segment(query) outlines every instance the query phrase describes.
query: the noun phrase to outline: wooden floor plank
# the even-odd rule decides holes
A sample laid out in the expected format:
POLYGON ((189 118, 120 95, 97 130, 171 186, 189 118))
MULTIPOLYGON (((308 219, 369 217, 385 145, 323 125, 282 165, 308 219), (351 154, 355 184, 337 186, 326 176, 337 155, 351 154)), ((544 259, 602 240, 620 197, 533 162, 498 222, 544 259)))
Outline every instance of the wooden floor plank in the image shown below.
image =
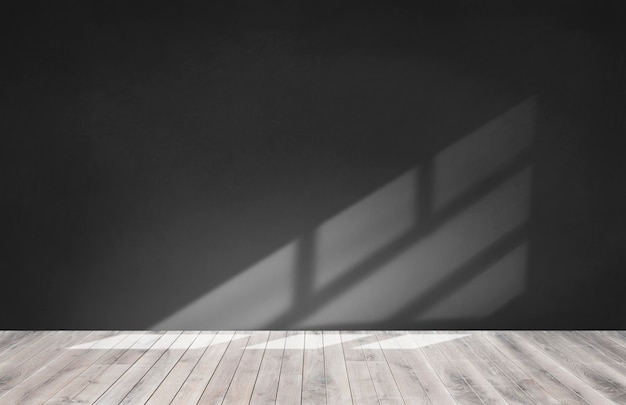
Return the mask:
MULTIPOLYGON (((0 356, 0 375, 5 376, 14 369, 18 367, 24 362, 45 350, 50 348, 49 345, 57 345, 59 339, 67 338, 63 332, 57 331, 44 331, 25 338, 23 342, 18 342, 5 350, 0 356)), ((4 377, 0 384, 1 390, 5 382, 4 377)))
POLYGON ((98 331, 84 337, 79 343, 83 343, 84 348, 74 350, 66 348, 59 355, 39 369, 12 389, 0 397, 1 401, 14 404, 42 404, 50 397, 96 361, 104 353, 100 350, 90 350, 99 340, 115 336, 118 332, 98 331))
POLYGON ((144 375, 133 387, 126 395, 120 403, 120 405, 131 404, 144 404, 152 395, 156 389, 174 367, 179 360, 185 353, 197 337, 199 332, 186 332, 179 335, 177 339, 163 353, 144 375))
POLYGON ((53 331, 42 331, 38 332, 30 331, 24 331, 24 335, 12 335, 12 337, 8 338, 0 354, 0 372, 5 372, 7 371, 6 367, 10 365, 17 366, 16 360, 10 360, 14 355, 26 349, 30 346, 40 346, 40 350, 44 348, 37 343, 44 339, 48 335, 57 333, 53 331))
POLYGON ((622 387, 626 387, 626 363, 621 358, 616 360, 614 354, 610 353, 610 348, 605 345, 595 344, 591 341, 572 331, 567 331, 556 335, 548 333, 546 338, 577 350, 580 354, 582 360, 591 367, 600 369, 607 374, 611 383, 615 383, 623 391, 622 387))
POLYGON ((152 404, 301 404, 481 404, 500 403, 541 405, 626 403, 626 331, 359 331, 218 331, 212 332, 26 331, 0 331, 0 395, 0 404, 152 404))
POLYGON ((63 387, 47 400, 43 405, 66 404, 74 403, 71 399, 78 394, 94 380, 112 364, 121 357, 123 353, 140 339, 145 334, 142 332, 133 332, 131 333, 125 332, 123 338, 118 342, 111 345, 100 345, 97 343, 89 350, 100 350, 105 353, 86 369, 76 376, 73 380, 63 387))
POLYGON ((302 375, 304 356, 304 349, 305 337, 304 332, 296 331, 291 331, 287 333, 281 370, 280 371, 276 401, 277 404, 300 404, 302 392, 302 375))
POLYGON ((355 404, 377 404, 379 403, 375 386, 362 347, 365 344, 370 343, 375 337, 371 333, 357 332, 341 332, 342 343, 346 366, 352 397, 355 404), (351 335, 359 335, 358 339, 353 339, 351 335))
POLYGON ((393 339, 389 339, 387 335, 382 331, 377 331, 375 334, 378 340, 378 344, 381 348, 383 354, 405 403, 410 404, 430 404, 431 402, 416 373, 401 350, 393 339))
POLYGON ((245 404, 249 403, 251 398, 266 347, 269 336, 269 331, 254 331, 249 339, 247 344, 224 399, 223 404, 245 404))
POLYGON ((95 403, 100 405, 105 404, 119 403, 133 388, 179 336, 181 332, 166 332, 148 349, 142 352, 141 356, 132 363, 123 373, 98 399, 95 403))
POLYGON ((491 333, 485 333, 484 337, 504 354, 511 361, 529 373, 533 379, 553 396, 563 403, 569 403, 573 404, 582 403, 588 403, 585 399, 580 396, 571 388, 562 382, 540 363, 537 363, 532 356, 529 356, 527 352, 516 344, 506 339, 504 333, 493 332, 491 333))
POLYGON ((2 356, 5 351, 9 350, 17 345, 23 345, 27 344, 28 338, 36 338, 38 334, 33 331, 1 331, 3 332, 0 338, 0 361, 2 361, 2 356))
MULTIPOLYGON (((621 366, 626 368, 626 349, 620 345, 616 344, 613 340, 607 338, 605 334, 595 331, 573 331, 567 336, 570 338, 574 338, 582 344, 586 344, 591 349, 597 353, 600 357, 598 361, 607 362, 610 364, 618 364, 621 366)), ((623 371, 626 375, 626 370, 623 371)))
POLYGON ((622 403, 626 404, 626 387, 615 380, 623 380, 623 376, 607 367, 602 367, 602 364, 594 364, 589 361, 590 356, 586 356, 584 351, 579 347, 573 346, 560 338, 561 333, 551 333, 548 338, 541 332, 529 331, 515 333, 514 335, 526 340, 538 347, 545 354, 601 395, 617 403, 622 403))
POLYGON ((248 342, 252 333, 245 331, 237 331, 221 360, 203 392, 197 404, 208 405, 221 404, 224 399, 236 371, 238 367, 248 342))
POLYGON ((341 342, 340 332, 336 331, 323 331, 322 336, 324 349, 324 365, 326 388, 326 399, 328 404, 349 404, 353 402, 352 399, 343 349, 341 342))
POLYGON ((305 336, 302 389, 302 404, 326 404, 326 391, 324 361, 323 341, 322 332, 318 331, 306 331, 305 336))
POLYGON ((286 331, 271 331, 263 355, 258 375, 255 382, 250 402, 251 405, 270 404, 275 404, 278 387, 278 377, 281 371, 286 338, 286 331))
MULTIPOLYGON (((468 383, 461 372, 455 367, 455 363, 446 357, 444 353, 435 345, 420 347, 429 363, 457 402, 465 404, 484 404, 468 383)), ((414 339, 416 335, 411 335, 414 339)))
MULTIPOLYGON (((508 401, 514 403, 518 402, 525 403, 533 403, 539 405, 555 405, 561 403, 536 382, 529 374, 508 358, 494 346, 485 339, 483 333, 473 335, 471 340, 461 340, 455 341, 459 346, 463 352, 474 358, 490 362, 507 377, 508 382, 500 382, 505 386, 501 389, 507 390, 514 390, 519 393, 513 386, 518 387, 528 399, 518 399, 516 393, 502 394, 508 401)), ((499 373, 489 368, 489 373, 499 373)), ((500 389, 496 385, 495 389, 500 389)))
POLYGON ((192 404, 196 404, 203 393, 205 388, 213 375, 217 367, 235 335, 234 331, 223 331, 216 334, 210 345, 192 370, 190 374, 183 384, 171 403, 173 405, 192 404))
POLYGON ((489 372, 485 370, 485 367, 480 368, 480 363, 474 362, 470 362, 464 354, 459 349, 456 345, 455 341, 471 338, 473 332, 470 332, 469 335, 459 339, 453 339, 436 345, 452 363, 482 401, 484 403, 488 405, 499 404, 506 402, 499 392, 498 392, 481 371, 485 372, 489 376, 489 372))
MULTIPOLYGON (((49 335, 42 341, 37 341, 37 345, 32 344, 27 347, 33 350, 26 350, 15 356, 11 357, 10 361, 14 361, 14 357, 21 357, 20 354, 29 353, 27 354, 36 353, 32 356, 26 355, 24 360, 18 366, 13 368, 8 372, 0 371, 0 375, 2 375, 2 382, 0 391, 0 395, 3 395, 34 374, 58 356, 64 353, 67 348, 80 341, 88 337, 95 332, 89 331, 72 331, 70 332, 59 332, 49 335)), ((38 379, 32 379, 31 383, 37 383, 38 379)))
MULTIPOLYGON (((454 339, 449 342, 455 347, 457 355, 464 357, 466 362, 470 364, 480 375, 483 380, 483 384, 486 384, 493 388, 499 395, 498 399, 494 402, 522 405, 531 403, 535 403, 520 387, 509 379, 493 360, 491 355, 487 355, 478 349, 478 343, 482 338, 481 333, 472 333, 471 335, 460 339, 454 339)), ((489 403, 479 392, 478 396, 482 398, 484 403, 489 403)), ((475 391, 477 387, 473 384, 475 391)))
POLYGON ((626 334, 622 331, 604 331, 604 334, 606 337, 622 347, 626 348, 626 334))
POLYGON ((371 333, 370 343, 363 345, 362 347, 377 395, 379 401, 381 405, 388 404, 403 404, 404 400, 402 396, 399 388, 385 356, 380 345, 375 332, 371 333))
POLYGON ((432 367, 415 341, 409 333, 397 331, 385 331, 384 333, 388 338, 386 341, 388 345, 396 346, 402 353, 418 378, 430 400, 434 404, 445 404, 447 405, 456 403, 452 396, 432 367))
POLYGON ((166 377, 147 401, 145 405, 150 405, 169 404, 177 394, 183 384, 189 376, 196 365, 212 342, 217 333, 212 332, 200 332, 189 348, 166 377))
POLYGON ((74 403, 87 403, 92 404, 105 392, 152 347, 156 344, 165 332, 151 332, 143 335, 136 341, 118 358, 107 366, 96 378, 89 380, 88 384, 78 393, 68 401, 74 403))
POLYGON ((538 364, 569 388, 586 401, 592 404, 609 404, 614 403, 592 387, 585 383, 569 369, 565 368, 554 359, 545 353, 539 348, 531 343, 528 339, 522 338, 513 333, 509 333, 505 338, 524 350, 527 355, 537 364, 538 364))
POLYGON ((354 404, 363 404, 367 405, 372 404, 379 404, 377 396, 366 361, 346 360, 346 367, 349 378, 352 396, 354 400, 354 404))
POLYGON ((87 384, 70 398, 66 398, 66 402, 71 403, 93 403, 119 379, 150 347, 157 342, 162 335, 153 333, 142 335, 132 345, 129 349, 124 351, 119 357, 114 358, 115 351, 107 354, 102 363, 103 367, 94 365, 94 368, 85 370, 89 373, 92 372, 97 373, 94 378, 88 379, 87 384))

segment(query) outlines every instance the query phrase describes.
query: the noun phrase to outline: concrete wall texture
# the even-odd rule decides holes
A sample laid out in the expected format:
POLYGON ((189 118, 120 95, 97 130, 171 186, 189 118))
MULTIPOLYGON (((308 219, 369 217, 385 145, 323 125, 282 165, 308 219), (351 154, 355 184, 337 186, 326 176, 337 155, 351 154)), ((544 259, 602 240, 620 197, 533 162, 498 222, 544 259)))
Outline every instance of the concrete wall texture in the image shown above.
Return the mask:
POLYGON ((400 2, 236 2, 225 4, 174 2, 167 6, 106 2, 93 5, 64 3, 9 11, 2 42, 5 53, 1 160, 2 280, 0 328, 222 329, 227 328, 618 328, 626 326, 624 255, 626 191, 621 143, 625 131, 626 59, 620 18, 625 10, 616 2, 525 2, 457 1, 429 7, 400 2))

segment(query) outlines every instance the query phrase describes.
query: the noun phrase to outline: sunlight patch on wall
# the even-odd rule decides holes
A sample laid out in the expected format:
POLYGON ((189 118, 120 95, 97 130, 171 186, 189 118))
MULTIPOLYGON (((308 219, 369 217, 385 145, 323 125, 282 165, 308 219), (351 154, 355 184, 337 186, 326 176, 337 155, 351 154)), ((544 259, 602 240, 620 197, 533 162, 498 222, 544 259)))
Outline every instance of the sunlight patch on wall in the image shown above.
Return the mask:
MULTIPOLYGON (((375 325, 387 321, 419 322, 452 319, 478 319, 488 316, 524 291, 529 247, 526 228, 531 218, 532 163, 530 157, 535 115, 535 99, 530 98, 439 152, 326 221, 298 241, 294 241, 232 278, 158 324, 154 329, 244 329, 297 328, 309 329, 359 324, 375 325)), ((295 334, 291 339, 295 342, 302 338, 295 334)))
POLYGON ((525 287, 527 252, 528 248, 527 243, 522 243, 504 257, 450 295, 442 300, 419 316, 415 320, 439 320, 489 316, 523 291, 525 287))
POLYGON ((238 329, 244 325, 249 329, 260 329, 278 314, 288 310, 292 302, 294 278, 297 272, 296 263, 297 241, 285 246, 247 270, 239 274, 156 325, 151 329, 238 329))
POLYGON ((370 322, 383 321, 417 297, 427 292, 434 285, 452 274, 467 261, 525 222, 529 217, 530 171, 526 169, 514 176, 499 187, 436 229, 429 235, 398 254, 390 261, 354 284, 346 291, 311 316, 297 324, 297 328, 311 328, 343 322, 370 322))
POLYGON ((534 128, 535 100, 531 98, 522 103, 466 136, 437 154, 434 159, 433 200, 434 208, 438 210, 498 171, 505 167, 529 149, 533 138, 534 128))
POLYGON ((416 188, 418 179, 417 169, 409 171, 352 206, 346 209, 321 225, 315 232, 314 284, 313 289, 318 290, 324 287, 347 271, 368 258, 373 253, 382 249, 415 225, 417 208, 416 188))

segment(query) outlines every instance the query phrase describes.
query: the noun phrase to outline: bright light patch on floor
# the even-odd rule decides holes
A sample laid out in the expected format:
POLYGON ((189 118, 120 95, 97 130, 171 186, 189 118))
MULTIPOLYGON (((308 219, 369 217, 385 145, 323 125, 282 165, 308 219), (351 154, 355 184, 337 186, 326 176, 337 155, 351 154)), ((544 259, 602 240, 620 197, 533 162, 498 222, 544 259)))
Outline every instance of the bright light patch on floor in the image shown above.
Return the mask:
MULTIPOLYGON (((113 336, 94 341, 72 346, 70 349, 79 349, 83 350, 92 349, 113 349, 124 340, 132 336, 128 334, 119 334, 114 336, 113 336)), ((130 348, 134 342, 130 342, 126 348, 130 348)), ((123 348, 123 344, 119 347, 123 348)))
POLYGON ((279 339, 272 340, 267 343, 259 344, 246 347, 246 349, 273 350, 293 349, 298 350, 306 349, 310 350, 323 348, 335 345, 345 344, 349 342, 353 342, 347 349, 375 349, 379 348, 386 349, 415 349, 466 337, 472 335, 463 333, 445 334, 421 334, 403 335, 380 341, 376 341, 374 334, 368 333, 348 333, 323 335, 323 339, 313 341, 314 343, 309 342, 305 345, 304 333, 299 333, 294 335, 279 339), (372 342, 361 345, 354 345, 356 340, 366 338, 372 342))
MULTIPOLYGON (((132 339, 126 339, 134 335, 126 334, 120 334, 111 337, 72 346, 68 349, 77 350, 89 350, 98 349, 107 350, 114 349, 118 350, 137 349, 186 349, 191 348, 189 344, 179 340, 176 341, 170 345, 159 344, 159 339, 164 335, 156 334, 148 334, 142 335, 141 340, 144 341, 157 342, 148 346, 133 344, 132 339)), ((235 340, 249 337, 252 334, 238 334, 233 337, 227 334, 218 334, 213 337, 213 335, 202 335, 196 339, 191 347, 193 349, 203 348, 229 342, 235 340)))
POLYGON ((469 336, 469 334, 421 334, 417 335, 412 335, 412 338, 406 335, 395 337, 378 342, 363 345, 355 348, 356 349, 376 349, 380 346, 383 349, 398 349, 402 348, 406 349, 408 348, 415 349, 441 343, 469 336))
MULTIPOLYGON (((265 344, 259 344, 246 347, 246 349, 304 349, 304 338, 303 340, 304 333, 298 334, 279 339, 273 340, 267 343, 267 348, 265 344)), ((371 334, 342 334, 340 339, 340 335, 332 335, 332 338, 328 339, 324 335, 324 339, 316 343, 307 345, 306 349, 317 349, 341 343, 341 341, 346 342, 360 339, 361 338, 371 336, 371 334)))
MULTIPOLYGON (((317 349, 354 342, 360 339, 367 338, 371 343, 354 346, 350 345, 349 349, 376 349, 380 347, 384 349, 415 349, 470 336, 470 334, 423 334, 419 333, 394 337, 377 342, 372 333, 358 333, 324 334, 323 339, 316 340, 312 345, 309 341, 305 348, 305 333, 297 333, 285 338, 275 339, 265 343, 248 346, 244 349, 259 350, 288 350, 317 349)), ((165 335, 152 333, 144 334, 122 334, 109 337, 72 346, 68 349, 77 350, 126 350, 130 349, 143 350, 149 349, 186 350, 203 349, 207 347, 228 343, 234 340, 238 340, 252 336, 251 334, 237 334, 233 336, 229 334, 200 334, 190 346, 189 339, 177 339, 172 343, 161 338, 165 335)))

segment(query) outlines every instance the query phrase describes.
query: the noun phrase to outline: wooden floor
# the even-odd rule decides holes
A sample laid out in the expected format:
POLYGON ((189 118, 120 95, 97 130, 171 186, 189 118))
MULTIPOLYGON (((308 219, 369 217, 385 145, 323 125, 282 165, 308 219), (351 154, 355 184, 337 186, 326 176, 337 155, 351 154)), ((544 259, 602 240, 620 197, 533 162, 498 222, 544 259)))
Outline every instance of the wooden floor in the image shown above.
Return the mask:
POLYGON ((0 404, 244 404, 248 403, 313 404, 538 404, 626 404, 626 331, 570 331, 562 332, 528 331, 413 332, 399 331, 288 331, 152 332, 100 331, 1 331, 0 336, 0 404))

